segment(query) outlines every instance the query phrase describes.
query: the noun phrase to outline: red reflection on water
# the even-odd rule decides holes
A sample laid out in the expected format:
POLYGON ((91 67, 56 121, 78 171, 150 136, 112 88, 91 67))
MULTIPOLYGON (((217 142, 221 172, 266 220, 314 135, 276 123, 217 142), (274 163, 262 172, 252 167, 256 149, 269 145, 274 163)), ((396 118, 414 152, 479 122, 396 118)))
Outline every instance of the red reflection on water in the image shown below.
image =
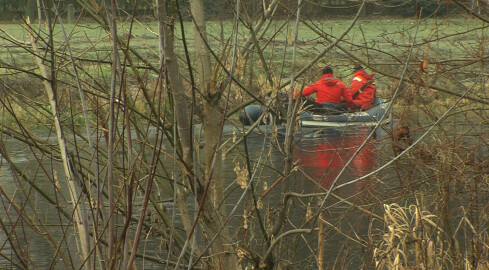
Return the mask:
MULTIPOLYGON (((348 161, 367 138, 371 130, 368 128, 356 128, 358 129, 338 130, 323 130, 320 137, 312 139, 303 139, 299 142, 294 149, 294 161, 298 161, 304 172, 327 189, 330 188, 334 180, 348 161)), ((363 176, 375 169, 376 164, 375 145, 375 139, 370 139, 369 143, 364 146, 340 178, 341 183, 342 182, 363 176)), ((365 182, 358 182, 356 188, 362 188, 365 182)))

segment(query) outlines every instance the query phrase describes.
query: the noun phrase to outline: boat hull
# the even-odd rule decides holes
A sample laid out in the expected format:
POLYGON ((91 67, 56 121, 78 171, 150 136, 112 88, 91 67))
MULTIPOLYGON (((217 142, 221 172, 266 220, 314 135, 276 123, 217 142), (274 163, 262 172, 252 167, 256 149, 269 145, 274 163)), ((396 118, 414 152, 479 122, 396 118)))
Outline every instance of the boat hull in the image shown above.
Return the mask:
POLYGON ((390 115, 388 114, 389 106, 389 102, 381 98, 376 98, 373 103, 370 109, 351 113, 344 113, 336 115, 331 115, 307 112, 300 114, 300 124, 304 127, 323 127, 348 126, 357 125, 372 126, 377 125, 381 120, 384 124, 390 121, 390 115))
MULTIPOLYGON (((383 124, 390 121, 389 108, 390 102, 382 98, 376 98, 373 103, 370 109, 351 113, 347 112, 341 114, 331 115, 318 113, 307 111, 304 112, 299 115, 299 124, 304 127, 328 127, 361 126, 373 126, 380 123, 383 124)), ((263 119, 266 117, 261 117, 266 111, 264 107, 259 105, 249 105, 244 109, 239 118, 244 125, 250 125, 260 120, 262 124, 266 124, 269 122, 263 119)))

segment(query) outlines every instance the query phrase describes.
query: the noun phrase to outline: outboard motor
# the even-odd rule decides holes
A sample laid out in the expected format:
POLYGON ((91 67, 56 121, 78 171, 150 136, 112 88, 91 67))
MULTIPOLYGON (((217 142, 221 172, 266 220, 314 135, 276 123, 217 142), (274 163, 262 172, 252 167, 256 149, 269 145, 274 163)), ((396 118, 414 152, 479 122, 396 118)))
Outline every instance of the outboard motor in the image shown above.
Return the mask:
MULTIPOLYGON (((239 120, 245 125, 251 125, 257 121, 265 112, 265 110, 263 106, 259 105, 248 105, 250 106, 246 106, 239 116, 239 120)), ((263 118, 260 124, 260 125, 265 124, 265 118, 263 118)))

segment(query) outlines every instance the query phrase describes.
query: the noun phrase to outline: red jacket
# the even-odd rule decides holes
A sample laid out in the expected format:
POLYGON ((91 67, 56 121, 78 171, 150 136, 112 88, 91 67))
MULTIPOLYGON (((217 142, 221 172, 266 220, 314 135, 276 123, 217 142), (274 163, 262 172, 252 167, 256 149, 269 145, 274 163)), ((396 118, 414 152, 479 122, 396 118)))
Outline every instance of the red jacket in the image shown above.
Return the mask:
MULTIPOLYGON (((316 98, 315 103, 331 102, 330 103, 340 104, 342 100, 346 101, 348 108, 353 108, 352 97, 345 84, 339 80, 333 77, 333 74, 323 74, 320 80, 305 88, 302 93, 302 96, 305 97, 310 95, 316 93, 316 98)), ((298 91, 293 95, 295 96, 299 95, 300 91, 298 91)))
POLYGON ((376 73, 369 74, 364 70, 360 70, 354 73, 354 78, 348 90, 353 98, 353 102, 356 106, 360 107, 364 110, 369 109, 376 95, 376 87, 373 83, 373 79, 376 73), (356 93, 360 90, 362 91, 357 94, 356 93), (364 89, 360 89, 365 85, 364 89))

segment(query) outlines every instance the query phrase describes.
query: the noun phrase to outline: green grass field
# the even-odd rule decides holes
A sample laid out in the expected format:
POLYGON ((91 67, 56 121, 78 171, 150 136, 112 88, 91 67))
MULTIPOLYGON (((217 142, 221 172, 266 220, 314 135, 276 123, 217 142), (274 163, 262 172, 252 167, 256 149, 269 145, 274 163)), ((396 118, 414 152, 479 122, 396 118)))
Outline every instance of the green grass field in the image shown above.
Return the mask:
MULTIPOLYGON (((429 59, 431 72, 439 72, 441 66, 450 66, 455 61, 463 62, 467 59, 477 58, 481 51, 481 44, 487 41, 488 31, 487 26, 477 19, 464 17, 441 19, 422 19, 418 26, 415 18, 399 18, 371 17, 359 20, 339 44, 343 48, 375 69, 398 73, 406 58, 407 53, 415 37, 415 45, 411 58, 413 68, 424 59, 429 59)), ((112 42, 107 33, 97 24, 84 23, 75 25, 65 25, 66 32, 73 55, 79 60, 87 76, 107 81, 109 75, 112 52, 112 42)), ((274 21, 264 34, 258 34, 260 46, 273 77, 279 81, 290 78, 293 55, 294 22, 274 21)), ((307 65, 330 44, 323 36, 334 40, 342 34, 352 21, 349 19, 330 19, 322 21, 306 20, 307 24, 312 25, 317 31, 313 31, 302 23, 298 29, 298 37, 296 63, 296 71, 307 65)), ((28 45, 21 46, 22 42, 29 43, 29 36, 23 24, 2 24, 0 36, 0 75, 18 74, 18 68, 35 71, 37 67, 28 45)), ((159 62, 158 27, 156 22, 134 22, 131 33, 130 46, 156 68, 159 62)), ((299 83, 308 83, 315 79, 321 67, 328 64, 335 67, 335 75, 341 79, 350 80, 351 68, 357 61, 340 49, 334 47, 308 73, 298 78, 299 83)), ((209 21, 207 27, 211 48, 219 57, 228 39, 233 38, 232 22, 209 21)), ((67 43, 59 23, 54 32, 55 49, 57 54, 56 65, 59 69, 70 68, 71 62, 68 56, 67 43)), ((253 68, 260 81, 266 81, 258 54, 255 53, 247 59, 242 59, 237 63, 253 68)), ((192 60, 193 58, 193 30, 190 23, 186 22, 184 28, 192 60)), ((183 57, 184 53, 181 36, 180 25, 175 24, 177 53, 183 57)), ((118 34, 126 40, 131 26, 129 21, 119 23, 118 34)), ((250 35, 249 29, 241 27, 238 34, 238 49, 250 35)), ((38 45, 42 48, 46 48, 47 34, 43 24, 37 31, 41 33, 38 45)), ((389 80, 378 77, 378 84, 385 88, 392 84, 389 80)), ((145 69, 145 63, 135 60, 148 76, 155 73, 145 69)), ((63 77, 62 71, 59 75, 63 77)))
MULTIPOLYGON (((412 18, 373 18, 359 20, 350 32, 343 40, 348 43, 353 43, 388 52, 402 51, 410 45, 416 29, 416 20, 412 18), (395 47, 393 43, 400 45, 395 47)), ((474 44, 488 30, 470 31, 484 26, 478 19, 456 18, 454 19, 429 19, 421 21, 417 35, 418 42, 425 40, 434 40, 440 37, 445 38, 433 42, 441 52, 449 51, 454 55, 460 55, 465 53, 466 49, 455 45, 463 40, 465 46, 474 44)), ((103 58, 111 52, 111 42, 103 28, 95 24, 79 24, 75 25, 65 25, 71 46, 77 56, 83 58, 92 58, 97 53, 103 58)), ((157 59, 158 49, 157 24, 153 22, 134 22, 132 30, 131 46, 152 59, 157 59)), ((24 25, 14 24, 2 24, 1 28, 4 32, 1 36, 0 45, 3 49, 0 54, 2 62, 14 57, 17 61, 31 57, 4 34, 7 33, 19 41, 29 42, 29 37, 24 25)), ((293 22, 275 21, 261 40, 264 47, 269 39, 283 46, 273 46, 278 50, 284 48, 286 43, 290 48, 295 31, 293 22)), ((298 38, 299 42, 299 52, 301 56, 313 54, 329 44, 306 26, 301 24, 299 28, 298 38)), ((215 21, 210 21, 207 28, 213 48, 221 49, 224 41, 231 36, 232 21, 222 23, 215 21)), ((351 21, 347 19, 337 19, 321 21, 308 21, 309 24, 314 24, 318 30, 329 36, 337 37, 345 30, 351 21)), ((55 42, 58 49, 63 50, 66 44, 64 36, 59 25, 55 30, 55 42)), ((120 23, 119 34, 126 37, 130 26, 128 22, 120 23)), ((191 39, 194 34, 190 23, 185 24, 186 37, 191 39)), ((248 30, 243 27, 240 31, 239 36, 240 40, 244 40, 250 35, 248 30)), ((176 25, 177 36, 181 37, 180 25, 176 25)), ((271 50, 272 45, 268 45, 264 51, 271 50)), ((181 43, 177 42, 177 47, 181 50, 181 43)), ((45 30, 41 24, 41 32, 45 30)), ((43 33, 44 39, 47 33, 43 33)))

